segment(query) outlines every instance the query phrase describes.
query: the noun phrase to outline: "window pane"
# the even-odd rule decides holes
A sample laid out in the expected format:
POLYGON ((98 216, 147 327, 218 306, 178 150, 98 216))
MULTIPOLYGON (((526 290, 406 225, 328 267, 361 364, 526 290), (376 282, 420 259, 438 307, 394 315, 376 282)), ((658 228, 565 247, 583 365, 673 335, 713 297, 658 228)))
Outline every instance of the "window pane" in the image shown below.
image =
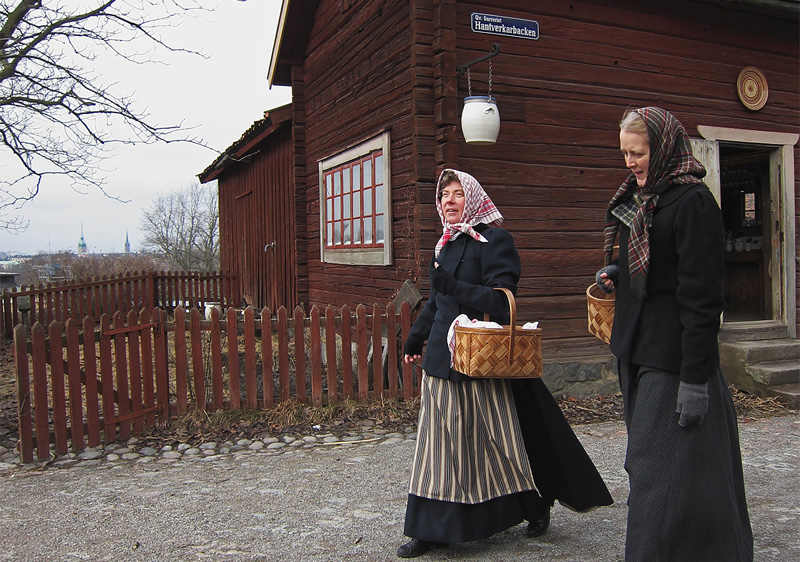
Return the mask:
POLYGON ((364 244, 371 244, 373 239, 372 234, 372 218, 364 219, 364 244))
POLYGON ((372 180, 372 160, 368 158, 363 161, 363 183, 364 187, 373 185, 372 180))
POLYGON ((332 219, 337 221, 341 219, 341 197, 333 197, 333 214, 332 219))
POLYGON ((346 194, 343 199, 344 208, 343 211, 343 219, 347 219, 351 218, 350 208, 351 200, 351 196, 350 194, 346 194))
POLYGON ((329 199, 326 200, 326 213, 325 218, 326 222, 330 222, 332 220, 333 212, 333 200, 329 198, 329 199))
POLYGON ((360 163, 355 163, 353 166, 353 179, 352 183, 354 191, 361 188, 361 168, 360 163))
POLYGON ((361 219, 356 219, 353 224, 354 229, 353 232, 353 244, 361 244, 362 240, 361 239, 361 219))
POLYGON ((375 184, 377 185, 383 183, 383 154, 378 154, 375 158, 375 184))
POLYGON ((362 192, 358 191, 353 193, 353 205, 352 203, 353 208, 352 217, 361 217, 361 200, 362 192))
POLYGON ((341 192, 341 172, 339 169, 334 175, 334 186, 333 194, 338 196, 341 192))
POLYGON ((350 221, 346 219, 343 223, 343 240, 345 245, 349 245, 351 244, 350 237, 350 221))
POLYGON ((326 245, 328 246, 332 246, 333 234, 333 228, 332 223, 328 222, 327 225, 326 245))
POLYGON ((326 190, 326 197, 328 197, 332 196, 332 174, 326 174, 325 178, 326 190))
POLYGON ((376 218, 376 242, 381 244, 384 243, 384 216, 379 214, 376 218))
POLYGON ((384 186, 376 184, 375 191, 375 208, 376 206, 375 213, 378 214, 384 214, 384 186))
POLYGON ((341 224, 340 222, 336 222, 335 224, 334 222, 334 244, 337 245, 341 245, 341 224))
POLYGON ((343 170, 343 179, 344 187, 343 192, 346 194, 350 192, 350 177, 351 172, 349 167, 345 167, 343 170))
POLYGON ((372 196, 373 190, 369 188, 363 190, 363 212, 364 216, 370 216, 372 213, 372 196))

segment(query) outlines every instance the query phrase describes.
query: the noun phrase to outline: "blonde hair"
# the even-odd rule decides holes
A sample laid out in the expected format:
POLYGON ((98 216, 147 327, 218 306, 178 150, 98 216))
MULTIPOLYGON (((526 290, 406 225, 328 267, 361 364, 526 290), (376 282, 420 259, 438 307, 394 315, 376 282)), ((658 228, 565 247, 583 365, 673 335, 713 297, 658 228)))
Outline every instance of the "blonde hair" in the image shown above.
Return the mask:
POLYGON ((619 124, 620 130, 632 133, 640 134, 649 139, 649 134, 646 122, 642 116, 636 111, 632 109, 627 110, 619 124))

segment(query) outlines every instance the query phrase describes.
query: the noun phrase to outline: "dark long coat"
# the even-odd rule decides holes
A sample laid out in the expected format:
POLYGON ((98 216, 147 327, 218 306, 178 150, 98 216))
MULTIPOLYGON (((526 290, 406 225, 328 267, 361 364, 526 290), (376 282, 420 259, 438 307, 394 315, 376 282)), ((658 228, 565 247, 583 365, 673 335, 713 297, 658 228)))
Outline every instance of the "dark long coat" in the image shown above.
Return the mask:
MULTIPOLYGON (((484 312, 490 314, 490 319, 503 324, 508 324, 508 302, 504 294, 492 287, 505 287, 516 293, 520 272, 520 258, 511 235, 503 229, 479 225, 475 228, 489 243, 478 242, 465 234, 447 243, 438 257, 438 263, 459 282, 454 296, 441 294, 432 289, 429 300, 414 325, 409 336, 428 340, 423 366, 428 375, 468 383, 469 377, 450 368, 450 357, 446 339, 449 328, 456 316, 463 313, 472 318, 483 319, 484 312)), ((544 500, 551 505, 556 499, 576 510, 583 511, 599 506, 612 504, 613 500, 597 470, 578 440, 546 385, 539 379, 512 379, 512 388, 523 437, 535 480, 544 500)))

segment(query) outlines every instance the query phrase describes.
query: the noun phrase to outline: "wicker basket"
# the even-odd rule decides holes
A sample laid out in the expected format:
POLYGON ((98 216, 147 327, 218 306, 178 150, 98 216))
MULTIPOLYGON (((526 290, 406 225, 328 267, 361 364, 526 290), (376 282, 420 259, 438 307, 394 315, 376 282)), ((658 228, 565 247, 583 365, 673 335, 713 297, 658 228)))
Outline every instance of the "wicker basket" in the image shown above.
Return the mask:
POLYGON ((586 291, 588 311, 588 332, 609 344, 613 325, 615 309, 615 293, 605 294, 596 282, 588 287, 586 291))
POLYGON ((535 378, 542 377, 541 329, 523 329, 516 325, 516 306, 513 294, 506 288, 494 288, 505 293, 509 302, 510 312, 510 324, 502 329, 490 328, 455 326, 454 369, 471 377, 482 378, 535 378))

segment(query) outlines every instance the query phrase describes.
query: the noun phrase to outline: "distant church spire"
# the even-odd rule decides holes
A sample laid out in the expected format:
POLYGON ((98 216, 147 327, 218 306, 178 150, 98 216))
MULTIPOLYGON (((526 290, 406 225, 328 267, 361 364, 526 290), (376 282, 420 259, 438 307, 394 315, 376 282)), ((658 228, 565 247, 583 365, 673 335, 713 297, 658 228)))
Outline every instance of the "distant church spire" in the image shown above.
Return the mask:
POLYGON ((130 254, 130 244, 129 240, 128 231, 126 231, 126 235, 125 248, 124 253, 126 254, 130 254))
POLYGON ((78 246, 78 253, 79 255, 83 255, 87 254, 88 250, 87 245, 84 238, 83 225, 81 222, 81 235, 80 240, 78 246))

